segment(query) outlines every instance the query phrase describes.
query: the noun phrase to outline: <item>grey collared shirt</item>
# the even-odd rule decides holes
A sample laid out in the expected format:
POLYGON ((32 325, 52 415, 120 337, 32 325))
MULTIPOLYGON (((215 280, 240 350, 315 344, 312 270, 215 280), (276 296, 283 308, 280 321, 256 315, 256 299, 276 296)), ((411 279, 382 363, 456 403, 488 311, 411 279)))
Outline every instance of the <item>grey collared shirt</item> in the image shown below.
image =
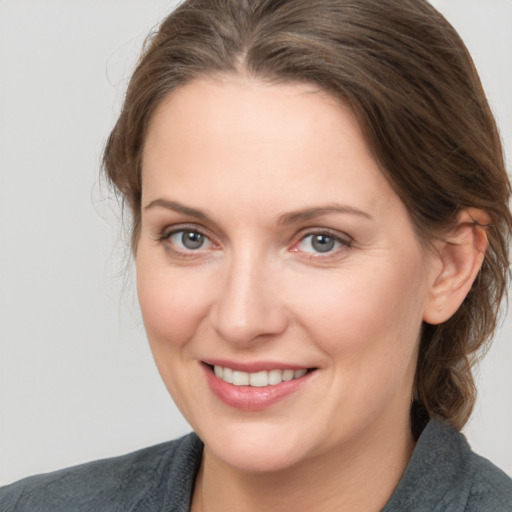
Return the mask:
MULTIPOLYGON (((119 457, 94 462, 47 474, 30 477, 0 489, 0 512, 188 512, 195 479, 200 464, 203 445, 199 438, 193 433, 180 439, 148 448, 119 457)), ((462 435, 443 422, 431 421, 421 435, 402 479, 382 512, 512 512, 512 480, 487 460, 473 453, 462 435)))

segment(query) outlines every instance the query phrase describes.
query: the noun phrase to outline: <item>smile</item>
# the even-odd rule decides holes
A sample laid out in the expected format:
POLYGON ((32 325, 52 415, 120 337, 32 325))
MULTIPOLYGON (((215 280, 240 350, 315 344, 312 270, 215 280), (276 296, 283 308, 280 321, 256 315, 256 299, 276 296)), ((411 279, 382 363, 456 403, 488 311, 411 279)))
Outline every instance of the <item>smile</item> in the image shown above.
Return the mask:
POLYGON ((314 378, 317 368, 285 368, 279 368, 280 364, 264 362, 246 364, 238 363, 232 365, 227 362, 215 361, 202 361, 202 367, 208 386, 213 394, 225 404, 231 407, 244 411, 262 411, 295 394, 314 378))
POLYGON ((228 367, 214 365, 213 369, 215 376, 227 383, 237 386, 243 386, 264 387, 277 385, 286 382, 303 377, 307 373, 307 369, 291 370, 293 369, 274 369, 267 371, 249 372, 234 370, 228 367))

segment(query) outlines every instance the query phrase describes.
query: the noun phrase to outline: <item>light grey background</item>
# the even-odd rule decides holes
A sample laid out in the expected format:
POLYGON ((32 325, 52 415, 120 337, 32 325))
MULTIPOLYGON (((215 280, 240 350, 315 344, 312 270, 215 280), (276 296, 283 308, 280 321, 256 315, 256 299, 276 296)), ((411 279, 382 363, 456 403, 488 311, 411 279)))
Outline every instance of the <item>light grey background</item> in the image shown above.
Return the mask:
MULTIPOLYGON (((99 160, 104 141, 116 117, 129 74, 146 35, 175 2, 155 0, 0 0, 0 435, 0 483, 89 460, 119 454, 178 436, 188 430, 161 384, 148 349, 135 298, 132 270, 124 276, 126 254, 117 205, 99 183, 99 160)), ((472 51, 500 125, 510 161, 512 145, 512 0, 439 0, 435 2, 458 29, 472 51)), ((509 315, 479 373, 480 400, 466 432, 474 448, 512 475, 512 323, 509 315)))

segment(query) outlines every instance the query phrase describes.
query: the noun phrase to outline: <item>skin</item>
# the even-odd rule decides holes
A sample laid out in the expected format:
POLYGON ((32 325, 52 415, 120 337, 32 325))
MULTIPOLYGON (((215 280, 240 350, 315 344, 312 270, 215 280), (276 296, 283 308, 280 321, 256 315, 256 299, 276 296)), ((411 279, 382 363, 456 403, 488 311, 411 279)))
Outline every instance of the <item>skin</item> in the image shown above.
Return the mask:
POLYGON ((238 510, 378 510, 384 506, 399 481, 413 449, 409 412, 422 321, 441 322, 454 308, 439 289, 449 276, 461 267, 448 255, 440 249, 439 257, 425 256, 403 203, 389 185, 367 147, 353 113, 321 91, 304 84, 267 84, 240 75, 197 80, 172 93, 159 107, 149 127, 143 156, 142 223, 136 258, 139 300, 151 348, 162 379, 185 417, 206 445, 193 499, 193 510, 229 510, 236 502, 238 510), (276 404, 258 411, 242 411, 219 400, 208 387, 202 362, 214 357, 243 363, 274 361, 315 369, 301 388, 276 404), (182 245, 180 228, 205 235, 203 246, 191 250, 182 245), (320 254, 311 243, 313 234, 324 233, 337 240, 332 250, 320 254), (294 215, 307 209, 311 215, 294 215))

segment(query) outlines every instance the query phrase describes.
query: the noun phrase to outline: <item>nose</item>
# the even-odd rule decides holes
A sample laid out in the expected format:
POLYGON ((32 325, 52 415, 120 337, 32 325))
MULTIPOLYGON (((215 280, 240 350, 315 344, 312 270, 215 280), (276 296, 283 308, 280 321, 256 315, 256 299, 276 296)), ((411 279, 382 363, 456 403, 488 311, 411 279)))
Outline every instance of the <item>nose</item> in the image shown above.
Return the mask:
POLYGON ((288 324, 288 317, 286 309, 279 299, 279 281, 270 265, 265 264, 264 259, 253 254, 232 258, 221 278, 221 284, 216 295, 216 299, 211 309, 211 322, 215 331, 227 342, 240 345, 274 337, 285 331, 288 324))

